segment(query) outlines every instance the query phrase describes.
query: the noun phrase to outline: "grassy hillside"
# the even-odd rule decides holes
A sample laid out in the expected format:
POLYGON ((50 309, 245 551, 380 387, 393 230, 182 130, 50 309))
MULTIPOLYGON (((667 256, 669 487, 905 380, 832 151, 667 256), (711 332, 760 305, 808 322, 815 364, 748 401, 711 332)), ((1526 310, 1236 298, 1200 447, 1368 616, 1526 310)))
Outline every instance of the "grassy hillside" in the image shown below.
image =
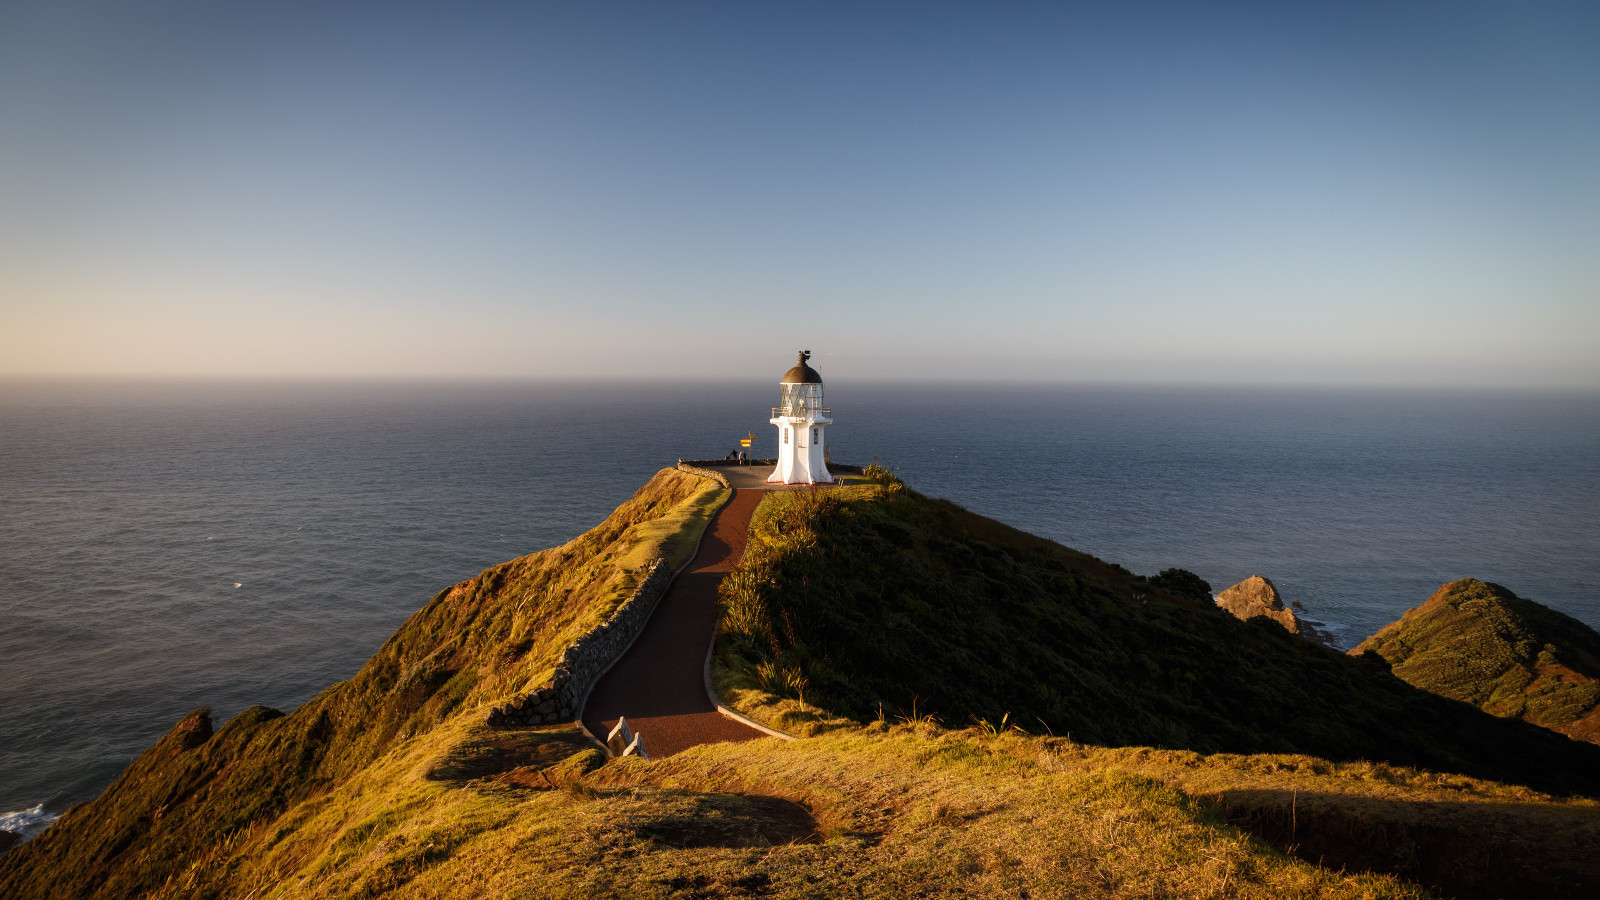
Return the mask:
POLYGON ((1517 718, 1593 743, 1600 743, 1600 634, 1575 619, 1518 596, 1498 585, 1467 579, 1443 585, 1422 607, 1412 610, 1356 648, 1356 653, 1372 651, 1388 661, 1396 675, 1418 688, 1472 704, 1496 716, 1517 718))
MULTIPOLYGON (((1302 653, 1276 625, 1259 629, 1132 579, 1124 571, 892 486, 785 495, 760 515, 757 563, 741 577, 772 576, 788 587, 728 621, 771 626, 762 638, 776 653, 750 676, 808 698, 805 703, 746 685, 738 699, 819 733, 810 739, 701 746, 663 760, 607 759, 573 727, 485 728, 487 707, 545 677, 567 641, 604 618, 628 589, 634 566, 658 552, 684 557, 721 490, 665 470, 601 525, 568 545, 512 561, 443 592, 408 621, 359 673, 288 715, 258 708, 237 716, 214 734, 203 710, 184 719, 97 800, 71 810, 42 836, 0 856, 0 896, 11 898, 445 898, 741 897, 1254 898, 1592 897, 1600 888, 1600 804, 1457 775, 1296 755, 1206 755, 1186 750, 1093 746, 1076 737, 1023 734, 995 720, 949 731, 919 712, 851 720, 819 708, 872 702, 834 688, 826 673, 846 671, 849 646, 835 638, 809 646, 821 597, 852 579, 884 578, 885 596, 903 608, 871 611, 872 595, 857 596, 852 611, 894 624, 873 646, 921 640, 908 626, 947 620, 933 613, 960 585, 1078 584, 1085 641, 1154 628, 1161 642, 1125 650, 1163 671, 1186 665, 1190 647, 1165 632, 1214 617, 1239 644, 1231 656, 1258 666, 1302 653), (849 532, 880 558, 868 570, 861 556, 829 544, 849 532), (895 567, 931 562, 923 546, 943 560, 919 580, 895 567), (805 569, 788 568, 791 553, 817 553, 805 569)), ((1035 611, 998 636, 983 634, 1045 598, 1011 595, 1013 606, 955 608, 968 619, 916 654, 862 667, 887 692, 891 664, 910 665, 907 678, 927 677, 914 658, 962 675, 989 643, 962 657, 961 639, 1014 641, 1037 666, 1060 612, 1035 611)), ((1400 689, 1510 729, 1566 740, 1520 723, 1503 722, 1401 685, 1400 689)), ((1123 729, 1171 713, 1149 701, 1116 720, 1123 729)), ((1371 668, 1307 646, 1339 671, 1371 668)), ((944 713, 976 689, 928 697, 944 713)), ((1078 672, 1115 688, 1120 670, 1095 675, 1080 658, 1078 672)), ((1041 693, 1037 677, 1006 698, 1041 693)), ((1253 718, 1244 734, 1273 733, 1253 718)))
MULTIPOLYGON (((1584 850, 1600 839, 1600 803, 1556 799, 1526 789, 1369 763, 1339 764, 1298 756, 1204 756, 1188 752, 1105 748, 977 728, 949 732, 924 722, 855 726, 791 744, 772 740, 700 747, 660 761, 607 761, 570 728, 490 731, 456 717, 422 738, 404 742, 331 790, 192 851, 189 864, 143 897, 468 898, 718 897, 1255 898, 1589 897, 1600 884, 1600 860, 1584 850)), ((87 881, 60 879, 68 898, 87 881)))
MULTIPOLYGON (((724 489, 671 469, 660 472, 602 524, 564 546, 512 560, 441 592, 409 619, 351 680, 333 685, 289 715, 259 706, 238 714, 213 735, 208 710, 198 710, 138 760, 98 799, 70 810, 45 834, 0 858, 0 897, 132 897, 194 875, 197 854, 215 847, 239 846, 280 816, 299 814, 368 776, 376 761, 452 721, 481 721, 482 709, 546 679, 565 645, 604 620, 631 591, 641 566, 659 554, 685 559, 724 489)), ((203 884, 228 884, 236 858, 204 873, 203 884)))
POLYGON ((883 716, 935 714, 950 725, 984 719, 1103 745, 1147 745, 1209 752, 1310 754, 1333 760, 1371 759, 1526 784, 1561 793, 1600 794, 1600 750, 1518 722, 1503 720, 1418 690, 1391 675, 1380 659, 1353 659, 1293 637, 1271 621, 1242 622, 1206 603, 1170 595, 1094 559, 909 490, 889 476, 884 485, 772 495, 757 512, 746 558, 722 585, 726 612, 717 673, 726 692, 755 688, 796 699, 781 725, 797 731, 832 714, 860 723, 883 716))

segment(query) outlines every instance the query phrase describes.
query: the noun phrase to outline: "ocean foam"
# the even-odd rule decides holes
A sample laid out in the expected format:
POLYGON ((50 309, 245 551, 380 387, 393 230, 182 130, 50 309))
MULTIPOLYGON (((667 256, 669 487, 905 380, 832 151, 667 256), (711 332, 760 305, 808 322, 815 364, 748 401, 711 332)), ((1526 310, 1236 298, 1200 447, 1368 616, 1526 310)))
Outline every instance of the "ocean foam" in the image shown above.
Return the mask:
POLYGON ((41 832, 59 817, 59 813, 49 813, 44 811, 43 804, 39 804, 30 809, 19 811, 0 813, 0 830, 9 831, 30 838, 41 832))

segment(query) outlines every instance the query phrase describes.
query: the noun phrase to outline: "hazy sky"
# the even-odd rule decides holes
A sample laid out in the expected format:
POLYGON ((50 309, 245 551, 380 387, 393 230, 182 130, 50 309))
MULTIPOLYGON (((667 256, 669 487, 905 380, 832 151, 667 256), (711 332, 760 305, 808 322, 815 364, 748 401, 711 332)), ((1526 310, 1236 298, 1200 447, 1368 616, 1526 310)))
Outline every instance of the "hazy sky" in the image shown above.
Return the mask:
POLYGON ((807 346, 827 377, 1600 386, 1600 3, 1101 4, 1108 12, 1051 3, 349 4, 310 2, 74 3, 0 3, 0 374, 773 377, 807 346))

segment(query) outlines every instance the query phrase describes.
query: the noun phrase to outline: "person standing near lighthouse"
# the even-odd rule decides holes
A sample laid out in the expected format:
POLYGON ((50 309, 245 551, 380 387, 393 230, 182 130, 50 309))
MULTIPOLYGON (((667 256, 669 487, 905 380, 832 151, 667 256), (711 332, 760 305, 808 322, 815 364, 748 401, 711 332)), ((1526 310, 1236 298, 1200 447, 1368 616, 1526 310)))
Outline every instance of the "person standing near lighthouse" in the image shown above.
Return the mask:
POLYGON ((796 365, 787 372, 780 381, 780 406, 773 408, 770 422, 778 428, 778 465, 766 481, 770 483, 797 484, 830 484, 835 481, 826 468, 825 429, 833 421, 823 399, 823 384, 820 374, 808 364, 811 352, 803 349, 796 365))

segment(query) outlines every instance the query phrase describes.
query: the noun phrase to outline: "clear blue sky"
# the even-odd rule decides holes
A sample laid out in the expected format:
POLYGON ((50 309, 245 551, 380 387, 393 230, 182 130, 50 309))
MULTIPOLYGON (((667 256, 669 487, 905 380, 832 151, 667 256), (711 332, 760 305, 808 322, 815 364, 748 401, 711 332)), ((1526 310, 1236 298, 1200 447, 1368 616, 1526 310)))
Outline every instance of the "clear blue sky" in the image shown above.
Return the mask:
POLYGON ((827 376, 1173 382, 1530 385, 1600 387, 1600 4, 1586 3, 1101 4, 1101 11, 1043 3, 392 4, 51 2, 0 6, 0 374, 16 375, 774 377, 806 346, 827 376))

